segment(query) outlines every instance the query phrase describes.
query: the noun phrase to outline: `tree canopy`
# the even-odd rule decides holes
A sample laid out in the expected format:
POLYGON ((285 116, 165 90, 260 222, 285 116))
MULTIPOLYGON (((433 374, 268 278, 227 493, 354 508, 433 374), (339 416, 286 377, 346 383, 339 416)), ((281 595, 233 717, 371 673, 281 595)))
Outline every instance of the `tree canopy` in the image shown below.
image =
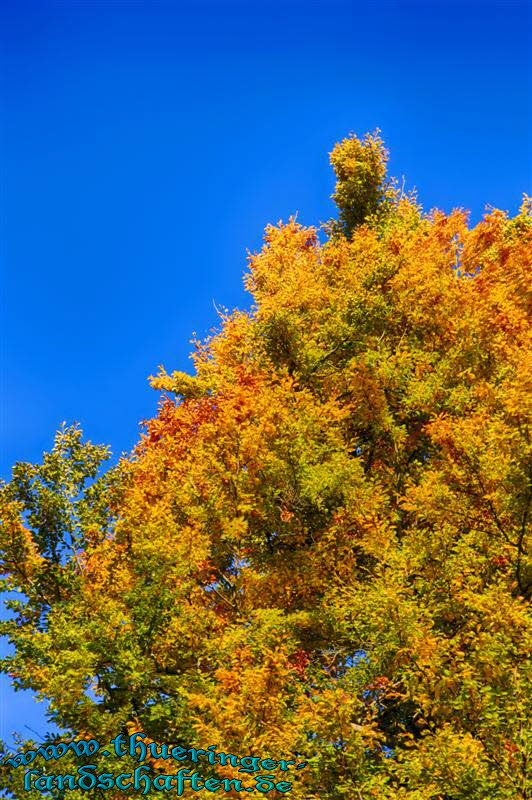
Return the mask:
MULTIPOLYGON (((49 701, 51 718, 70 735, 108 741, 118 734, 139 730, 156 742, 307 761, 307 767, 291 777, 293 800, 390 799, 419 800, 506 800, 530 797, 526 770, 530 705, 530 603, 532 572, 527 543, 531 497, 530 388, 530 304, 531 204, 527 197, 515 218, 493 209, 473 228, 463 210, 426 212, 386 174, 387 153, 378 134, 344 139, 332 152, 339 218, 314 229, 291 220, 266 227, 263 250, 251 256, 245 283, 254 300, 249 311, 221 312, 219 331, 194 345, 194 375, 162 370, 151 381, 162 400, 133 454, 97 478, 108 449, 84 442, 79 427, 63 427, 42 465, 18 464, 1 491, 0 561, 5 589, 20 592, 11 621, 2 624, 16 651, 2 663, 17 687, 29 688, 49 701)), ((34 796, 21 788, 21 770, 3 768, 4 781, 15 798, 34 796)), ((243 777, 228 763, 210 774, 228 778, 243 777)), ((175 772, 175 764, 153 758, 155 770, 175 772)), ((114 760, 98 754, 98 763, 116 772, 114 760)))

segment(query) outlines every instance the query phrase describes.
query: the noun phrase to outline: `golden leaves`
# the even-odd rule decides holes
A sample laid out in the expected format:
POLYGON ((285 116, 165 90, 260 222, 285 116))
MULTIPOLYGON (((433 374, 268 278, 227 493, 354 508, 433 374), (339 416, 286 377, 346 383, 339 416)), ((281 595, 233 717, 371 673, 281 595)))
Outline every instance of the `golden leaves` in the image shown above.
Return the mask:
MULTIPOLYGON (((194 348, 195 375, 161 370, 151 384, 166 395, 133 456, 123 467, 125 480, 112 533, 95 523, 86 527, 83 552, 71 573, 48 572, 46 588, 59 594, 46 634, 35 637, 30 625, 17 636, 23 654, 12 670, 34 686, 46 685, 67 719, 107 730, 113 722, 181 740, 195 735, 200 745, 302 755, 313 765, 293 790, 294 800, 359 796, 424 800, 441 795, 510 798, 524 751, 521 739, 508 743, 508 729, 530 716, 528 682, 522 666, 531 647, 527 603, 532 589, 528 536, 530 509, 530 333, 528 273, 531 253, 529 202, 515 219, 495 210, 470 230, 465 212, 423 214, 415 199, 386 182, 387 152, 377 135, 346 139, 332 151, 341 221, 319 231, 291 220, 267 228, 263 250, 251 257, 246 284, 255 302, 250 312, 220 313, 220 329, 194 348), (105 703, 90 705, 82 689, 88 679, 101 684, 105 703), (63 670, 76 700, 64 701, 59 692, 63 670), (77 642, 82 658, 68 656, 68 642, 77 642)), ((36 538, 20 519, 20 509, 8 503, 1 541, 11 581, 30 587, 45 574, 36 538)))

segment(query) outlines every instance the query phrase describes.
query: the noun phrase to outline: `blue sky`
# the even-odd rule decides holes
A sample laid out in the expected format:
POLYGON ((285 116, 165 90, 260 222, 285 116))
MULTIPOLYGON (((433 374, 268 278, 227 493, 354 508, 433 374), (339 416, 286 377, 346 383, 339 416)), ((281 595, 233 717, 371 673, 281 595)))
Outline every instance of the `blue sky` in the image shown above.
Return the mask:
MULTIPOLYGON (((320 223, 333 215, 333 177, 327 157, 335 142, 352 131, 360 134, 379 127, 391 151, 390 172, 417 188, 424 207, 466 207, 476 222, 488 204, 516 213, 523 192, 530 189, 530 22, 525 1, 417 0, 410 2, 253 2, 62 0, 2 0, 0 24, 1 109, 2 377, 0 474, 6 479, 15 460, 38 461, 61 421, 79 421, 91 440, 110 444, 116 454, 130 450, 139 436, 139 421, 154 414, 158 398, 145 379, 159 367, 188 370, 191 334, 205 335, 218 322, 214 306, 249 307, 250 300, 241 287, 247 251, 260 248, 264 226, 295 213, 303 224, 320 223)), ((42 714, 24 694, 12 695, 5 680, 0 685, 7 706, 0 720, 0 738, 24 722, 42 732, 42 714)))

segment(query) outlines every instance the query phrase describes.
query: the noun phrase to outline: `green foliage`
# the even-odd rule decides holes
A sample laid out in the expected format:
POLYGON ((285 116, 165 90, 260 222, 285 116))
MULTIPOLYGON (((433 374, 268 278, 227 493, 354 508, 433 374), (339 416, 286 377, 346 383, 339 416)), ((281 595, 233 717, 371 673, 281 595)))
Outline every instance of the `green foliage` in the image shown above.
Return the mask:
POLYGON ((337 144, 331 154, 331 161, 337 180, 335 191, 333 197, 340 211, 339 219, 340 229, 346 237, 350 237, 356 227, 375 215, 384 213, 389 207, 390 201, 396 197, 397 193, 392 184, 385 183, 388 154, 377 130, 373 135, 368 134, 361 140, 353 135, 337 144))

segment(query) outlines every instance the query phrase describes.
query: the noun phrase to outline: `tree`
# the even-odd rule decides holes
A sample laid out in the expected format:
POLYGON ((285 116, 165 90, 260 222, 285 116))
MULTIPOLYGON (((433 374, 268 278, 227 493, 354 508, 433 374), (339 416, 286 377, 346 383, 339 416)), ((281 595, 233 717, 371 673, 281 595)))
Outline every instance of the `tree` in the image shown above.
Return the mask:
MULTIPOLYGON (((255 300, 250 312, 221 313, 220 330, 194 347, 194 376, 161 370, 151 383, 162 395, 160 406, 132 456, 84 490, 106 451, 82 443, 77 428, 64 433, 43 467, 16 466, 13 481, 2 488, 1 553, 7 588, 23 593, 15 620, 3 625, 17 651, 3 666, 17 684, 48 698, 53 719, 70 734, 108 741, 121 732, 142 731, 155 742, 309 762, 304 770, 289 772, 293 799, 400 798, 407 800, 498 800, 527 797, 527 719, 530 715, 530 601, 532 572, 527 543, 531 495, 529 265, 531 249, 531 202, 526 198, 516 218, 493 209, 472 229, 463 211, 423 213, 416 200, 385 179, 386 152, 378 135, 346 138, 332 152, 340 219, 316 230, 291 221, 266 228, 264 249, 251 257, 246 285, 255 300)), ((21 798, 20 769, 4 772, 13 796, 21 798)), ((236 767, 205 767, 205 775, 242 778, 236 767)), ((153 759, 154 769, 175 773, 175 763, 153 759)), ((98 754, 96 762, 116 772, 115 763, 98 754)))

